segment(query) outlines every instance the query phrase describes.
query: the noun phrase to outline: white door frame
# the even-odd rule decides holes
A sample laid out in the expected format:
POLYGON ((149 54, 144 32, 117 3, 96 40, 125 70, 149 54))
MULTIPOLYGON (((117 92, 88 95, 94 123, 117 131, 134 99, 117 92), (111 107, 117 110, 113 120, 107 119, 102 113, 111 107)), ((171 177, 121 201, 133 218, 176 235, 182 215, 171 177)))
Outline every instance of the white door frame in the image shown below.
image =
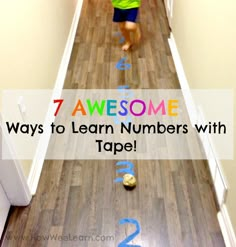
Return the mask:
POLYGON ((2 186, 0 182, 0 236, 1 236, 4 229, 4 226, 7 219, 8 213, 10 208, 10 204, 9 199, 8 199, 2 186))
MULTIPOLYGON (((2 145, 4 145, 4 150, 7 150, 11 155, 13 151, 10 147, 9 140, 8 142, 7 136, 4 132, 1 123, 2 119, 1 116, 1 112, 0 114, 0 139, 1 137, 0 144, 0 180, 1 186, 10 204, 10 205, 19 206, 26 206, 30 203, 32 196, 29 187, 27 183, 27 180, 24 174, 19 160, 3 160, 2 157, 2 145)), ((0 207, 2 206, 6 208, 6 206, 3 201, 2 203, 0 200, 0 207)), ((5 222, 1 222, 1 224, 5 224, 5 222)), ((14 155, 9 156, 14 158, 14 155)), ((2 227, 1 225, 0 228, 2 227)))
MULTIPOLYGON (((3 160, 2 157, 2 145, 6 146, 5 147, 4 150, 8 150, 6 151, 9 152, 9 157, 15 157, 13 154, 14 150, 12 150, 12 149, 9 143, 10 143, 7 136, 4 132, 4 130, 0 123, 0 136, 1 140, 0 149, 0 180, 6 194, 10 201, 11 205, 21 206, 25 206, 28 205, 32 197, 29 187, 27 183, 27 180, 23 172, 22 167, 19 160, 14 159, 10 160, 3 160)), ((1 114, 0 116, 0 121, 1 119, 1 114)))
POLYGON ((169 25, 171 28, 171 21, 173 13, 173 10, 174 0, 164 0, 166 11, 167 17, 168 19, 169 25))

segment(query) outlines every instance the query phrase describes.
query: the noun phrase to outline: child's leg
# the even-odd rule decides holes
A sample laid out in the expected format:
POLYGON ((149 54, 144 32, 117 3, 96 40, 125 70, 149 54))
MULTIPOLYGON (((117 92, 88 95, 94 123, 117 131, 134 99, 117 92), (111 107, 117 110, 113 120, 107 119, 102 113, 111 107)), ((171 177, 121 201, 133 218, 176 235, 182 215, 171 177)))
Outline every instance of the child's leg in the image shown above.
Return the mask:
POLYGON ((130 37, 130 33, 133 32, 134 34, 134 39, 135 43, 138 43, 141 37, 141 33, 140 29, 139 24, 138 24, 134 22, 127 21, 119 24, 120 25, 120 29, 125 39, 125 43, 122 47, 123 52, 124 51, 126 51, 132 46, 132 42, 130 37))
POLYGON ((122 33, 125 39, 125 43, 122 47, 122 50, 125 51, 126 51, 131 47, 132 43, 130 37, 130 30, 126 28, 126 23, 128 22, 122 22, 118 24, 120 25, 119 26, 122 33))
POLYGON ((139 42, 141 37, 141 33, 140 29, 139 24, 134 22, 126 21, 125 24, 125 28, 129 33, 131 32, 135 33, 134 34, 135 43, 138 43, 139 42))
POLYGON ((113 21, 116 22, 120 23, 119 24, 120 29, 125 39, 125 43, 122 47, 123 52, 124 51, 126 51, 132 46, 132 42, 130 37, 130 33, 133 32, 134 34, 134 40, 136 43, 140 40, 141 36, 141 34, 139 24, 136 23, 137 18, 138 14, 138 8, 129 9, 125 10, 120 10, 122 9, 115 8, 114 11, 113 21))

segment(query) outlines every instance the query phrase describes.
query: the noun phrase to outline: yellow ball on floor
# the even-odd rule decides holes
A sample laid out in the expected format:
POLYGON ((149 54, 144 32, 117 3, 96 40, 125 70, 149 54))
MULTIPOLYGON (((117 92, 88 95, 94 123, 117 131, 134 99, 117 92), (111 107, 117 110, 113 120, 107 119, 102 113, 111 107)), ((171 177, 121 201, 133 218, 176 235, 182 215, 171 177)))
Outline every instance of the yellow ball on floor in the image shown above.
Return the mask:
POLYGON ((124 184, 125 188, 130 189, 134 188, 136 185, 136 178, 131 174, 125 174, 123 177, 123 186, 124 184))

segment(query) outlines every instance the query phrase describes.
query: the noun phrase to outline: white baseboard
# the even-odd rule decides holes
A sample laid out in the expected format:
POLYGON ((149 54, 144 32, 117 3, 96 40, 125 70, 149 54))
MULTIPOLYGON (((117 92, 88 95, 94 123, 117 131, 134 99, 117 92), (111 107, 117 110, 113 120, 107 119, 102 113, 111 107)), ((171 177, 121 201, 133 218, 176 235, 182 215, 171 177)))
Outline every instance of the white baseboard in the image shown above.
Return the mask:
MULTIPOLYGON (((178 50, 173 34, 171 33, 169 40, 169 44, 173 58, 181 88, 184 98, 188 113, 191 123, 194 126, 195 123, 202 123, 206 122, 203 110, 196 106, 194 102, 184 69, 178 50)), ((199 135, 203 147, 205 151, 206 157, 208 159, 209 163, 210 170, 214 184, 215 189, 217 196, 218 202, 220 206, 225 202, 227 191, 227 184, 224 177, 221 167, 220 160, 217 159, 214 147, 210 137, 205 135, 199 135)))
MULTIPOLYGON (((216 150, 214 144, 210 135, 206 134, 199 134, 199 136, 207 158, 210 170, 210 171, 213 181, 216 194, 218 203, 220 207, 225 203, 227 195, 228 188, 228 184, 225 178, 222 167, 221 162, 217 157, 216 159, 217 155, 216 150)), ((199 108, 198 109, 198 123, 202 124, 202 125, 207 123, 206 119, 204 115, 203 109, 199 108)))
MULTIPOLYGON (((225 179, 224 175, 222 171, 220 160, 218 160, 215 154, 214 146, 210 138, 201 135, 199 136, 206 154, 208 160, 209 166, 215 189, 219 206, 220 206, 221 210, 218 215, 218 220, 219 218, 221 228, 226 242, 228 241, 231 245, 226 246, 232 247, 236 246, 234 233, 230 219, 226 208, 224 202, 225 204, 227 193, 227 183, 225 179)), ((168 40, 171 51, 176 69, 181 88, 187 108, 190 119, 192 125, 197 122, 204 122, 204 118, 203 111, 195 106, 191 93, 188 81, 187 80, 178 50, 173 34, 171 33, 169 40, 168 40)))
MULTIPOLYGON (((83 0, 78 0, 76 10, 73 19, 70 31, 65 48, 60 66, 55 84, 52 95, 52 100, 60 97, 63 87, 69 63, 72 50, 77 29, 81 11, 83 2, 83 0)), ((33 160, 29 176, 27 181, 32 194, 33 196, 36 192, 37 188, 42 169, 45 158, 51 134, 51 132, 46 130, 40 139, 38 145, 35 156, 33 160)), ((49 108, 45 119, 44 126, 49 126, 54 120, 54 114, 53 109, 49 108)))
POLYGON ((236 237, 233 228, 232 223, 231 223, 227 208, 224 203, 224 205, 222 205, 221 209, 217 216, 218 216, 218 219, 220 226, 224 239, 226 247, 235 247, 236 245, 236 237))

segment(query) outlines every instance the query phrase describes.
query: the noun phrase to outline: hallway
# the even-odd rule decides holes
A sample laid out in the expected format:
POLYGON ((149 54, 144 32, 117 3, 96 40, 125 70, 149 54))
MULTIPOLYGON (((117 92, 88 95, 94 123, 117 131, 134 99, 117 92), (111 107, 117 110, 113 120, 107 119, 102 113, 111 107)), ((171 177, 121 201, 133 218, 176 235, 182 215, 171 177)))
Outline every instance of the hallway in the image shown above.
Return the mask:
MULTIPOLYGON (((37 193, 34 197, 30 206, 25 208, 14 208, 10 216, 2 246, 24 247, 33 246, 44 246, 115 247, 136 229, 130 224, 119 225, 119 220, 125 218, 135 219, 140 223, 141 231, 130 243, 144 247, 221 247, 225 246, 217 219, 217 207, 210 175, 206 161, 172 160, 133 161, 137 180, 137 187, 132 191, 126 191, 121 184, 113 182, 116 177, 116 161, 110 161, 101 160, 97 161, 81 160, 69 161, 47 160, 44 164, 37 193), (100 240, 94 241, 85 239, 86 236, 100 236, 100 240), (55 235, 57 239, 49 239, 55 235), (101 237, 107 237, 105 242, 101 237)), ((121 85, 127 85, 132 89, 175 89, 180 88, 168 43, 169 29, 163 2, 159 0, 153 0, 143 1, 140 16, 142 35, 140 46, 134 46, 132 51, 125 53, 120 49, 120 39, 117 25, 112 22, 113 9, 109 0, 84 0, 78 28, 64 87, 66 89, 115 89, 121 85), (116 68, 117 62, 126 56, 131 68, 123 71, 116 68)))

